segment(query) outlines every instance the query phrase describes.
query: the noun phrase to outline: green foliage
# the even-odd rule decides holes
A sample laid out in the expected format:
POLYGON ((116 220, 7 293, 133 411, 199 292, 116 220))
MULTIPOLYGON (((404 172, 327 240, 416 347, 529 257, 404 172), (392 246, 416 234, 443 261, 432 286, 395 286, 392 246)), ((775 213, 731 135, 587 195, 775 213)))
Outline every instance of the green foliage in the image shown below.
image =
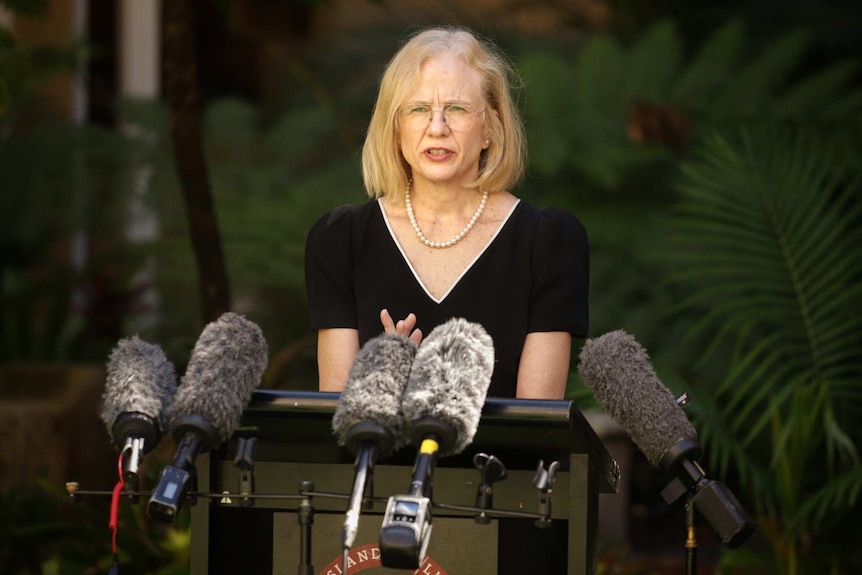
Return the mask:
POLYGON ((33 18, 43 17, 47 11, 49 0, 0 0, 0 6, 5 8, 22 16, 33 18))
POLYGON ((117 175, 127 149, 122 140, 112 131, 91 126, 75 126, 62 123, 43 123, 18 131, 13 137, 0 141, 0 171, 4 179, 4 193, 0 195, 0 318, 3 328, 0 358, 7 360, 58 360, 103 358, 106 350, 98 345, 83 345, 79 338, 89 329, 95 341, 102 337, 113 340, 116 333, 93 331, 95 317, 87 315, 109 302, 122 302, 136 261, 135 250, 122 241, 125 209, 124 196, 117 193, 117 175), (85 246, 89 253, 88 265, 75 265, 75 251, 85 246))
MULTIPOLYGON (((335 125, 329 106, 313 105, 289 110, 266 123, 256 108, 235 98, 212 101, 204 115, 204 141, 210 180, 235 308, 259 323, 267 335, 273 355, 308 336, 304 283, 304 237, 314 220, 352 196, 362 201, 358 164, 348 153, 332 154, 335 125)), ((130 176, 145 165, 151 178, 144 200, 159 220, 159 230, 151 246, 158 290, 172 296, 161 303, 163 318, 150 336, 163 344, 171 355, 186 356, 199 331, 196 309, 187 302, 196 300, 195 264, 188 235, 186 215, 168 144, 166 112, 160 105, 126 101, 119 107, 126 122, 138 128, 129 134, 135 160, 126 167, 130 176)))
POLYGON ((625 78, 625 56, 616 42, 610 38, 599 38, 588 42, 580 52, 574 64, 570 64, 558 55, 549 53, 535 53, 524 56, 518 64, 530 88, 525 110, 525 121, 529 130, 531 168, 541 175, 576 173, 602 188, 612 188, 618 185, 623 174, 641 161, 653 158, 653 152, 634 149, 627 137, 625 119, 627 102, 621 86, 625 78))
POLYGON ((670 89, 669 96, 674 101, 704 103, 708 102, 713 90, 720 88, 734 73, 737 63, 743 55, 746 40, 744 26, 741 21, 733 21, 716 31, 699 46, 690 59, 689 64, 682 72, 680 76, 670 89))
POLYGON ((682 41, 676 30, 676 26, 672 21, 664 20, 650 28, 635 43, 631 49, 624 83, 624 94, 627 98, 636 98, 655 101, 662 100, 672 88, 679 73, 684 55, 682 41))
POLYGON ((568 208, 581 218, 591 237, 591 330, 593 334, 622 327, 636 333, 657 361, 672 371, 688 371, 689 353, 670 343, 683 336, 698 319, 686 313, 673 313, 675 303, 688 295, 680 286, 665 281, 669 271, 665 260, 652 257, 657 239, 665 235, 663 216, 677 196, 673 186, 680 164, 701 141, 717 131, 732 130, 741 123, 796 122, 820 133, 850 158, 862 161, 862 92, 858 85, 858 63, 849 59, 826 64, 819 70, 804 74, 801 61, 813 50, 814 38, 803 30, 785 33, 755 49, 746 36, 746 26, 739 20, 730 21, 700 39, 694 46, 686 46, 675 22, 663 19, 626 45, 611 35, 592 35, 576 48, 520 49, 517 60, 527 86, 524 114, 529 136, 531 176, 526 180, 522 194, 534 203, 568 208))
MULTIPOLYGON (((807 31, 792 31, 754 50, 742 22, 730 21, 689 48, 673 21, 661 21, 628 44, 610 35, 589 36, 582 45, 561 50, 522 50, 516 60, 527 84, 524 112, 530 141, 531 173, 519 194, 536 204, 561 206, 578 214, 590 232, 592 333, 627 328, 647 347, 666 383, 676 391, 688 390, 713 474, 739 473, 740 497, 756 511, 785 574, 796 561, 841 567, 839 551, 854 528, 848 506, 858 509, 859 467, 859 326, 852 313, 859 305, 858 169, 862 155, 862 104, 857 61, 838 61, 810 74, 800 70, 815 41, 807 31), (779 121, 806 128, 784 132, 755 127, 779 121), (681 195, 683 201, 671 228, 663 216, 681 195), (680 188, 672 186, 691 151, 680 188), (669 250, 660 240, 671 232, 676 243, 669 250), (814 542, 805 555, 801 541, 814 542)), ((341 37, 340 50, 329 44, 288 69, 291 99, 280 112, 267 114, 235 98, 210 102, 205 117, 205 144, 214 201, 226 256, 235 308, 263 326, 274 357, 307 335, 302 263, 305 234, 313 220, 340 203, 363 201, 357 154, 382 63, 391 55, 398 35, 375 32, 341 37), (363 50, 359 65, 344 54, 363 50)), ((0 144, 0 171, 4 178, 0 233, 4 256, 4 328, 13 331, 29 316, 27 298, 40 293, 32 262, 67 242, 77 228, 123 249, 99 251, 93 268, 118 270, 113 283, 123 285, 148 260, 162 298, 145 336, 160 343, 172 357, 186 358, 198 333, 197 282, 182 199, 176 179, 164 107, 140 102, 122 102, 118 112, 128 130, 121 134, 33 131, 0 144), (155 214, 158 232, 132 251, 117 228, 155 214), (136 216, 119 215, 132 204, 140 206, 136 216)), ((6 49, 11 37, 0 38, 0 66, 11 98, 24 102, 34 79, 32 55, 6 49)), ((39 354, 76 355, 67 335, 33 347, 39 354)), ((78 329, 60 314, 52 334, 78 329)), ((568 393, 586 403, 586 393, 573 382, 568 393)), ((108 543, 101 528, 86 540, 108 543)), ((134 553, 152 555, 143 538, 134 553)), ((68 310, 67 291, 54 307, 68 310)), ((747 548, 727 560, 747 561, 747 548)))
POLYGON ((718 354, 726 367, 716 380, 708 376, 690 389, 701 425, 700 439, 719 473, 733 467, 773 546, 777 573, 803 573, 826 563, 844 573, 849 569, 840 533, 859 509, 862 474, 859 449, 862 438, 862 391, 862 320, 856 312, 862 302, 862 207, 858 166, 830 141, 796 128, 744 128, 737 137, 714 135, 682 170, 681 198, 668 227, 670 243, 662 257, 675 271, 672 279, 684 285, 690 296, 679 304, 682 309, 702 313, 702 321, 694 328, 709 335, 703 358, 718 354))
MULTIPOLYGON (((113 132, 92 127, 71 126, 63 122, 22 118, 40 86, 62 73, 73 71, 87 56, 86 47, 77 44, 27 47, 19 44, 9 30, 0 26, 0 171, 3 175, 3 192, 0 197, 0 325, 2 329, 1 360, 68 360, 103 356, 104 348, 82 345, 81 337, 88 329, 95 340, 106 335, 87 316, 124 289, 116 287, 126 279, 129 252, 118 249, 113 241, 120 221, 111 209, 117 203, 109 182, 123 151, 122 143, 113 132), (90 249, 90 268, 75 264, 76 255, 85 244, 90 249)), ((49 4, 44 0, 7 0, 0 3, 17 18, 43 18, 49 4)))
MULTIPOLYGON (((18 575, 97 575, 107 573, 113 561, 112 546, 112 531, 108 528, 110 509, 110 494, 81 496, 74 504, 62 486, 41 480, 31 486, 22 486, 0 495, 0 572, 18 575)), ((190 513, 185 507, 172 525, 150 520, 146 517, 146 497, 135 504, 123 496, 119 506, 117 541, 120 570, 125 575, 181 575, 188 573, 190 532, 190 513)), ((148 486, 154 483, 158 467, 155 456, 143 472, 148 486)))
MULTIPOLYGON (((565 179, 574 176, 598 192, 618 193, 629 186, 628 177, 648 167, 666 181, 680 155, 685 153, 698 136, 705 136, 741 121, 802 120, 823 129, 852 129, 839 123, 862 114, 862 91, 853 84, 859 69, 856 60, 837 61, 812 74, 799 77, 800 60, 812 49, 813 36, 803 30, 787 32, 753 54, 745 41, 745 25, 732 20, 706 38, 686 60, 682 40, 674 22, 665 19, 644 32, 630 47, 623 47, 616 38, 602 34, 591 38, 571 56, 551 51, 524 52, 517 63, 530 89, 524 111, 530 137, 531 167, 544 178, 565 179)), ((566 201, 551 194, 553 200, 566 201)))
POLYGON ((19 45, 9 30, 0 25, 0 127, 9 122, 14 112, 31 100, 38 88, 61 73, 73 71, 76 66, 87 58, 87 50, 85 46, 75 43, 59 46, 44 46, 28 47, 19 45))
POLYGON ((11 269, 5 269, 0 280, 3 291, 0 295, 2 306, 2 345, 0 357, 8 361, 47 360, 67 361, 73 357, 74 341, 84 328, 86 321, 80 314, 70 314, 73 279, 68 271, 61 268, 50 271, 47 276, 25 279, 23 274, 11 269))
MULTIPOLYGON (((845 534, 859 505, 859 462, 862 361, 861 325, 853 312, 862 303, 858 171, 862 154, 862 100, 856 60, 840 60, 806 73, 802 66, 814 46, 815 38, 805 30, 790 30, 753 50, 741 21, 730 21, 687 51, 675 23, 662 20, 626 46, 609 34, 589 38, 575 51, 527 50, 517 59, 529 89, 525 109, 534 177, 526 180, 525 195, 537 202, 572 209, 585 223, 591 238, 591 332, 627 328, 646 346, 665 382, 676 392, 688 391, 713 475, 738 477, 739 495, 755 512, 774 553, 767 559, 748 549, 725 556, 726 565, 745 563, 744 572, 795 573, 827 564, 838 573, 854 572, 845 534)), ((583 402, 583 389, 573 380, 567 394, 583 402)))

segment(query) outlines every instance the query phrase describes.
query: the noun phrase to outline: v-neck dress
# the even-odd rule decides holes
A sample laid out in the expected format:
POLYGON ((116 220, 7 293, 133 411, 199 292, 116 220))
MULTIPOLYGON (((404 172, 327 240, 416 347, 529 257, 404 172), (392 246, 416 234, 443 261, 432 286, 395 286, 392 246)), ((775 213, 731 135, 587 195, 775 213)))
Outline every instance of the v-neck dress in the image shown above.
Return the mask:
POLYGON ((305 277, 312 329, 349 328, 358 329, 360 346, 383 331, 379 315, 385 307, 396 321, 413 312, 417 318, 417 326, 426 337, 434 327, 454 317, 460 317, 483 326, 493 340, 495 348, 495 367, 488 395, 496 397, 515 397, 518 367, 525 338, 529 332, 565 331, 583 339, 588 334, 589 248, 587 234, 581 222, 572 214, 555 208, 538 209, 521 200, 514 207, 493 238, 441 299, 436 299, 429 294, 402 251, 379 201, 339 207, 322 216, 309 231, 306 243, 305 277))

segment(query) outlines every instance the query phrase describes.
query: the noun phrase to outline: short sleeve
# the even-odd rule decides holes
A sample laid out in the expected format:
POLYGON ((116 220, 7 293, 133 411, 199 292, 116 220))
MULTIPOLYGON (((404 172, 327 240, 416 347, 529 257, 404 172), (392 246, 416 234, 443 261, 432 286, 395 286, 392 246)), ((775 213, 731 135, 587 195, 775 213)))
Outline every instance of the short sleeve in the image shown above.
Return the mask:
POLYGON ((349 205, 331 211, 319 219, 310 230, 306 237, 305 256, 305 278, 311 329, 334 328, 357 328, 357 313, 352 279, 353 275, 352 238, 353 219, 349 205))
POLYGON ((574 215, 562 210, 550 208, 542 210, 537 228, 531 266, 533 278, 528 328, 528 332, 566 331, 577 337, 587 337, 589 322, 588 304, 589 278, 589 248, 587 232, 582 224, 574 215))

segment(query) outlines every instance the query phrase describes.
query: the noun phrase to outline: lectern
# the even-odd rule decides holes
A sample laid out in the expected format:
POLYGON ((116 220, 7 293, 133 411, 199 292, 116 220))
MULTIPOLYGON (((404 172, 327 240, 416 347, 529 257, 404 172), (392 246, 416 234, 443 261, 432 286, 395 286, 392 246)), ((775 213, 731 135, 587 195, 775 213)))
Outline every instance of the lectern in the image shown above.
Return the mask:
MULTIPOLYGON (((620 469, 581 412, 571 401, 522 400, 487 398, 475 440, 459 455, 440 458, 433 480, 433 529, 426 559, 415 573, 426 575, 584 575, 596 572, 596 536, 599 493, 616 493, 620 469), (478 488, 484 481, 477 463, 493 456, 505 465, 506 477, 492 484, 492 505, 479 520, 478 488)), ((199 498, 192 508, 191 575, 341 575, 341 529, 354 474, 354 456, 337 445, 330 426, 340 394, 330 393, 258 390, 254 395, 233 438, 218 449, 197 459, 198 493, 225 493, 222 498, 199 498), (250 443, 256 446, 252 458, 247 450, 250 443)), ((388 496, 407 493, 416 450, 408 446, 375 465, 369 504, 361 513, 359 534, 349 556, 347 573, 411 573, 380 567, 378 535, 388 496)))

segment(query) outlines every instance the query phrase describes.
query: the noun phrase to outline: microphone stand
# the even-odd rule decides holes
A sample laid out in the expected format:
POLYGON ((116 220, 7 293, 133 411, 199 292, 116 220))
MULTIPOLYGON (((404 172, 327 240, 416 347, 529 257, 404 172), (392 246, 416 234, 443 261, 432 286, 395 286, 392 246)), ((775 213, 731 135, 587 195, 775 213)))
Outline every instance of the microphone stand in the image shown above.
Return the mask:
POLYGON ((342 535, 342 570, 346 575, 347 571, 348 555, 357 534, 360 510, 364 499, 370 487, 369 481, 377 456, 377 445, 372 442, 364 442, 357 455, 355 466, 354 486, 351 492, 342 535))
POLYGON ((429 543, 432 527, 432 478, 440 452, 441 443, 450 447, 455 442, 444 435, 451 429, 454 437, 454 428, 439 420, 427 418, 431 423, 432 429, 423 430, 419 451, 413 469, 413 474, 408 494, 391 496, 388 501, 379 537, 379 544, 382 565, 387 568, 418 570, 421 566, 429 543), (433 430, 434 424, 439 429, 433 430))
POLYGON ((312 529, 314 510, 311 493, 314 491, 314 483, 309 481, 302 481, 299 486, 300 493, 304 496, 298 508, 298 520, 300 527, 300 560, 297 570, 297 575, 314 575, 314 569, 311 561, 312 529))
MULTIPOLYGON (((685 511, 686 538, 685 543, 686 554, 685 563, 685 575, 695 575, 697 570, 697 549, 698 545, 696 537, 694 495, 689 492, 686 500, 685 511)), ((690 403, 690 399, 686 393, 684 393, 676 399, 677 404, 682 408, 690 403)))
POLYGON ((696 575, 697 567, 697 549, 698 545, 696 537, 695 518, 695 512, 693 496, 689 495, 687 499, 685 507, 686 527, 686 536, 685 547, 686 551, 685 564, 685 575, 696 575))
POLYGON ((373 492, 373 469, 380 454, 388 452, 392 445, 394 439, 391 431, 375 420, 362 420, 352 425, 347 432, 347 446, 350 451, 356 453, 354 482, 349 499, 342 532, 342 570, 346 575, 349 551, 355 539, 358 530, 359 518, 365 499, 370 498, 373 492))

